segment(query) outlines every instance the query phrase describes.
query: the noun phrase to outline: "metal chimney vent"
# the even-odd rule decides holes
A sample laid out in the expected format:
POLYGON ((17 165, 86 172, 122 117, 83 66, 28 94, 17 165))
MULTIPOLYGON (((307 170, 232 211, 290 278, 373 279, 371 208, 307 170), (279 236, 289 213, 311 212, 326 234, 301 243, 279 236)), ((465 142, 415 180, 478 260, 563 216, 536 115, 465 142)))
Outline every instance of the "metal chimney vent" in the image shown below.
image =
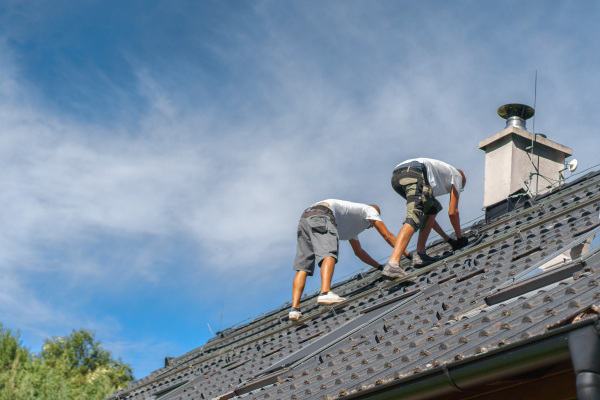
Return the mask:
POLYGON ((497 112, 500 117, 507 120, 505 129, 510 127, 514 127, 519 129, 526 130, 526 120, 530 118, 534 115, 534 109, 526 105, 520 104, 507 104, 500 107, 497 112))

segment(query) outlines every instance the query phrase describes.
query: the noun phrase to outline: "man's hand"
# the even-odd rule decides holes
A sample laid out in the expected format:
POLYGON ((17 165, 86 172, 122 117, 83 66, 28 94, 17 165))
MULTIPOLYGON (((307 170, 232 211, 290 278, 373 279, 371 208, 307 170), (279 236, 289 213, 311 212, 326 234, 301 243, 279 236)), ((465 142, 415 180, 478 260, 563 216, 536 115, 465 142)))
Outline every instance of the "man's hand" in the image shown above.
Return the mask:
POLYGON ((456 239, 450 238, 446 241, 451 247, 453 251, 454 249, 454 251, 458 249, 458 243, 456 239))
POLYGON ((457 239, 457 245, 458 245, 457 249, 461 249, 465 247, 469 244, 469 241, 467 237, 461 236, 461 237, 457 239))
POLYGON ((461 237, 457 239, 450 238, 446 241, 451 246, 454 251, 461 249, 465 247, 469 244, 469 241, 467 237, 461 236, 461 237))

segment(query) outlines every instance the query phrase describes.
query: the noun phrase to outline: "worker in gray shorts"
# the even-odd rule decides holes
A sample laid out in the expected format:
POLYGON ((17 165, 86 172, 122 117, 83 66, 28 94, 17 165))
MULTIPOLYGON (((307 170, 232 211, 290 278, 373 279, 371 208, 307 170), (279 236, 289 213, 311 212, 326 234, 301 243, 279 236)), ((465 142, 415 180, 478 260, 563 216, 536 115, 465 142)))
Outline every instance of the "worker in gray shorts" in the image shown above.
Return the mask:
POLYGON ((469 244, 468 240, 462 236, 458 208, 459 194, 466 184, 466 176, 464 172, 444 162, 426 158, 419 158, 405 161, 397 166, 394 170, 391 183, 394 190, 407 201, 406 209, 407 217, 400 231, 390 260, 384 267, 382 274, 390 278, 397 278, 405 275, 403 269, 399 266, 401 255, 406 252, 406 247, 415 232, 420 231, 417 243, 417 247, 412 259, 413 267, 421 268, 435 261, 432 257, 428 256, 425 250, 425 244, 432 228, 439 233, 451 246, 455 251, 469 244), (449 215, 450 221, 455 231, 457 239, 449 238, 435 220, 437 214, 443 209, 436 197, 450 193, 449 215))
POLYGON ((293 296, 292 307, 289 313, 289 319, 294 322, 301 318, 300 302, 307 276, 314 275, 315 263, 321 268, 321 293, 316 301, 320 305, 331 305, 341 302, 345 299, 332 292, 330 287, 336 262, 338 258, 339 240, 348 240, 355 254, 359 259, 375 268, 382 269, 382 266, 363 249, 357 235, 366 229, 374 227, 390 246, 394 246, 396 238, 387 228, 381 219, 379 208, 375 205, 369 205, 333 199, 328 199, 313 205, 304 211, 298 225, 297 236, 297 250, 293 269, 297 271, 293 281, 293 296))

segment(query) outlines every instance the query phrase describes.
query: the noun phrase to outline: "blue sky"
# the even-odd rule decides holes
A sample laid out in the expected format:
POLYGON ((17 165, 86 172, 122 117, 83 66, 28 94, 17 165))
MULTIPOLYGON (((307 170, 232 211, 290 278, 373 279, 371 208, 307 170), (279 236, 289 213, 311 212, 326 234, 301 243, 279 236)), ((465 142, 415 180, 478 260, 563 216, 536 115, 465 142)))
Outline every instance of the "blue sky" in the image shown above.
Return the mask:
MULTIPOLYGON (((10 328, 20 329, 23 343, 38 352, 45 337, 67 335, 73 328, 93 329, 106 348, 133 366, 137 379, 162 366, 165 356, 179 356, 212 338, 207 322, 216 332, 290 300, 297 219, 305 206, 329 197, 380 205, 387 227, 398 232, 405 207, 388 183, 395 164, 419 155, 441 159, 465 170, 470 180, 459 205, 463 222, 482 216, 484 155, 476 144, 505 128, 495 110, 504 103, 519 102, 533 106, 535 70, 538 74, 535 130, 573 149, 580 171, 598 164, 598 111, 600 39, 597 34, 598 6, 595 1, 421 1, 170 1, 0 1, 0 221, 0 321, 10 328)), ((362 245, 377 259, 388 257, 392 250, 374 231, 361 234, 362 245)), ((355 273, 363 267, 343 242, 335 279, 355 273)), ((307 292, 318 288, 319 277, 309 279, 307 292)), ((449 229, 447 215, 440 215, 439 222, 449 229)))

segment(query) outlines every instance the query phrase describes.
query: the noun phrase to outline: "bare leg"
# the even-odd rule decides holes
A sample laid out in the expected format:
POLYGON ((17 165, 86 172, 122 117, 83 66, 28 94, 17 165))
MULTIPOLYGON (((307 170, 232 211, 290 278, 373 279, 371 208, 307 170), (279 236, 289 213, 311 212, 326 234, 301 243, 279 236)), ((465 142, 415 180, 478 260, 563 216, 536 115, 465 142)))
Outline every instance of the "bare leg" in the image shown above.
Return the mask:
POLYGON ((435 219, 436 215, 427 215, 427 219, 422 231, 419 233, 417 245, 416 250, 417 252, 421 252, 425 250, 426 242, 430 233, 432 229, 436 223, 435 219))
POLYGON ((293 295, 292 308, 300 308, 300 301, 305 285, 307 276, 307 272, 303 271, 298 271, 295 276, 293 283, 293 295))
POLYGON ((408 224, 404 224, 398 234, 396 242, 394 248, 393 252, 389 261, 390 263, 399 264, 400 262, 401 256, 404 252, 410 240, 415 232, 415 230, 412 226, 408 224))
POLYGON ((332 257, 326 257, 321 263, 321 293, 328 293, 331 289, 331 283, 335 267, 336 260, 332 257))

